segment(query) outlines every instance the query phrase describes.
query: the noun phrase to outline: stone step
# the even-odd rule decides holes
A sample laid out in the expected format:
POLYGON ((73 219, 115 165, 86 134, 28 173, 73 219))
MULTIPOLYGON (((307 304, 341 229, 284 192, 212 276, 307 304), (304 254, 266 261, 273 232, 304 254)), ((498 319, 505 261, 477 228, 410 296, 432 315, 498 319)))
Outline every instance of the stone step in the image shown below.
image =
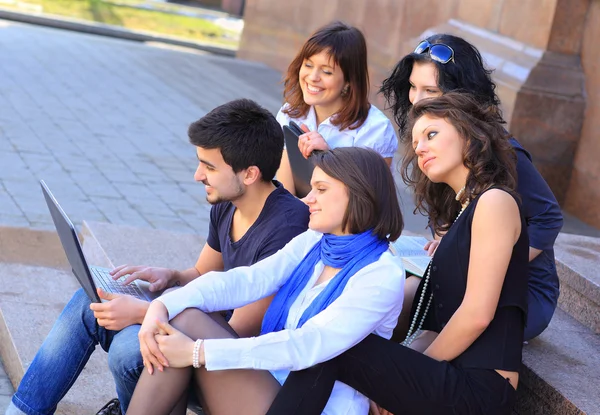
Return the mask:
POLYGON ((14 389, 8 377, 5 372, 3 364, 0 367, 0 413, 4 414, 6 410, 10 403, 11 398, 14 393, 14 389))
POLYGON ((556 265, 561 285, 561 291, 559 299, 559 306, 576 320, 592 330, 596 334, 600 334, 600 238, 591 237, 561 233, 556 241, 555 248, 556 265))
MULTIPOLYGON (((53 232, 33 231, 3 227, 0 231, 0 353, 11 381, 16 386, 57 316, 78 286, 70 271, 58 240, 53 232)), ((600 384, 600 336, 559 308, 549 327, 543 334, 525 345, 518 404, 514 411, 518 414, 600 414, 600 395, 597 391, 600 384)), ((84 223, 81 232, 85 254, 90 264, 106 266, 124 263, 186 268, 194 264, 204 242, 203 238, 193 235, 99 223, 84 223)), ((594 309, 588 303, 598 304, 597 291, 598 285, 594 265, 599 263, 597 245, 598 239, 562 234, 557 241, 557 264, 565 294, 560 306, 573 307, 568 311, 581 318, 582 310, 594 309), (576 301, 578 295, 585 299, 576 301)), ((105 352, 95 353, 82 374, 61 404, 57 413, 70 414, 93 413, 115 395, 113 381, 108 369, 105 352)))
MULTIPOLYGON (((0 229, 0 355, 13 387, 17 388, 23 375, 56 319, 79 285, 72 273, 55 232, 41 231, 5 227, 0 229)), ((194 265, 204 242, 203 238, 192 235, 98 223, 84 223, 81 233, 85 255, 90 264, 110 267, 114 264, 126 263, 186 268, 194 265)), ((57 409, 58 414, 72 415, 94 413, 116 395, 113 379, 108 368, 106 352, 94 353, 80 376, 57 409)))
MULTIPOLYGON (((0 259, 0 354, 7 374, 14 388, 18 387, 25 371, 56 319, 79 285, 70 270, 58 238, 54 232, 42 231, 34 231, 18 228, 0 228, 0 251, 3 255, 0 259)), ((94 413, 107 401, 115 396, 113 380, 108 370, 106 353, 94 353, 81 375, 59 405, 56 414, 75 415, 85 413, 94 413)))
POLYGON ((523 351, 523 368, 521 372, 517 404, 514 411, 521 415, 577 415, 581 414, 594 415, 600 414, 600 344, 600 337, 562 310, 558 308, 549 326, 542 334, 525 345, 523 351))

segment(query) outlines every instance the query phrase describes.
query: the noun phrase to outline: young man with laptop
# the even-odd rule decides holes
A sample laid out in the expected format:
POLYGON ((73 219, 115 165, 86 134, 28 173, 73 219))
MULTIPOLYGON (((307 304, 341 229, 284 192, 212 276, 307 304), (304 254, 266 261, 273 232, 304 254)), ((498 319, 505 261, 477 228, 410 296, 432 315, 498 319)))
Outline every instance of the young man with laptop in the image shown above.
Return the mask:
MULTIPOLYGON (((307 229, 309 213, 306 206, 273 180, 279 165, 283 149, 283 133, 274 116, 251 100, 241 99, 219 106, 190 126, 188 132, 190 142, 195 145, 199 164, 193 179, 205 185, 208 202, 212 204, 209 235, 196 264, 188 269, 180 271, 162 268, 123 265, 110 272, 113 278, 127 284, 135 280, 145 280, 152 292, 182 285, 210 271, 250 265, 276 252, 294 237, 307 229)), ((149 303, 131 295, 110 293, 97 289, 98 298, 93 299, 82 289, 75 293, 63 311, 23 377, 6 414, 48 414, 54 412, 58 403, 74 383, 96 346, 100 345, 108 353, 109 365, 115 379, 119 401, 112 401, 103 410, 105 414, 125 413, 143 366, 139 349, 138 332, 149 303)), ((258 334, 263 315, 270 301, 269 297, 234 311, 230 324, 242 337, 258 334)), ((87 268, 83 273, 93 278, 87 268)), ((63 233, 57 224, 59 235, 63 233)))

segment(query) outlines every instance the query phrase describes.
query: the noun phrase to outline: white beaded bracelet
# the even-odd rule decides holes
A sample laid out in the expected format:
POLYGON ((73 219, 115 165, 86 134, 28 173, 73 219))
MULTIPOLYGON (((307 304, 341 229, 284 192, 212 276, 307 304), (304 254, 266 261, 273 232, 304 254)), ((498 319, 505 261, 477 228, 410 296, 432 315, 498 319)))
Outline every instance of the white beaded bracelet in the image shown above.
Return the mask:
POLYGON ((197 339, 194 345, 192 360, 192 366, 197 369, 198 369, 202 366, 199 363, 199 352, 202 341, 201 339, 197 339))

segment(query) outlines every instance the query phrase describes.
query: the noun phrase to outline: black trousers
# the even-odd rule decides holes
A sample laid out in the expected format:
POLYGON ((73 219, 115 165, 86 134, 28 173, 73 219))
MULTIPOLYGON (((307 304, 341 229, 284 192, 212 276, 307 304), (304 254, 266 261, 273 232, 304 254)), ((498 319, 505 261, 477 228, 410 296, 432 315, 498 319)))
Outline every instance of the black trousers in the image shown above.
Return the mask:
POLYGON ((277 396, 267 415, 320 415, 328 400, 336 379, 354 388, 394 414, 423 414, 432 415, 455 414, 472 414, 499 415, 510 414, 516 398, 516 392, 507 379, 490 369, 464 369, 445 361, 437 361, 411 349, 375 335, 370 335, 360 343, 334 359, 302 371, 292 372, 277 396))

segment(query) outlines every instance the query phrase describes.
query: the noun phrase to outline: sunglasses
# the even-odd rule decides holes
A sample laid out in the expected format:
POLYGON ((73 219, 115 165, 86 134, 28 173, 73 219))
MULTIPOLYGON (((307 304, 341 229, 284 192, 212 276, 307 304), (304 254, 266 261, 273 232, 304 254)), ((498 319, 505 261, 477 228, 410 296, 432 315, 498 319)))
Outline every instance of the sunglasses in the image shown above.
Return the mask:
POLYGON ((431 59, 440 63, 445 64, 451 61, 454 62, 454 53, 453 49, 449 46, 444 44, 432 44, 426 40, 422 40, 417 46, 413 52, 417 54, 422 54, 428 51, 431 59))

